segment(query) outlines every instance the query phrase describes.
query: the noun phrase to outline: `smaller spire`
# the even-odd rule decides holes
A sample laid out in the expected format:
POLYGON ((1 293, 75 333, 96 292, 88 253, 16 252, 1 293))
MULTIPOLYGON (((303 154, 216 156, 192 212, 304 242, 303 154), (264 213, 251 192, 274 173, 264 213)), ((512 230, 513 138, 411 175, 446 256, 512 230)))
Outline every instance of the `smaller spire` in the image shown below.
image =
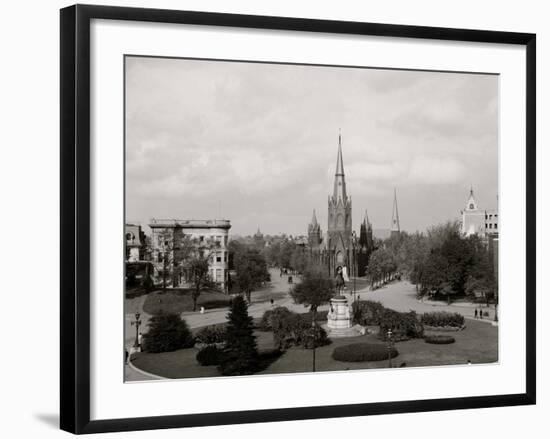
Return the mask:
POLYGON ((366 210, 365 208, 365 213, 363 222, 364 222, 365 225, 369 225, 370 223, 368 216, 367 208, 366 210))
POLYGON ((315 209, 313 209, 312 223, 311 221, 312 226, 314 226, 314 227, 318 225, 318 222, 317 221, 315 209))
POLYGON ((394 233, 399 233, 400 231, 399 217, 397 204, 396 189, 395 187, 394 189, 394 197, 393 208, 392 217, 391 232, 394 233))

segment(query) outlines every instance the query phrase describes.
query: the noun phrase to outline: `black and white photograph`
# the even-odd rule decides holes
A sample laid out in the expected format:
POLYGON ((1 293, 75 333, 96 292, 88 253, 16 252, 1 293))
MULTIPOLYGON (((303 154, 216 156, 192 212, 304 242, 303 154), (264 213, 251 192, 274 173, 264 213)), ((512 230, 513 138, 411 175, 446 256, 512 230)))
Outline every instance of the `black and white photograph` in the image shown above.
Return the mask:
POLYGON ((125 55, 124 62, 125 271, 124 308, 124 382, 272 374, 316 373, 362 369, 476 366, 499 362, 499 74, 327 65, 317 65, 125 55))

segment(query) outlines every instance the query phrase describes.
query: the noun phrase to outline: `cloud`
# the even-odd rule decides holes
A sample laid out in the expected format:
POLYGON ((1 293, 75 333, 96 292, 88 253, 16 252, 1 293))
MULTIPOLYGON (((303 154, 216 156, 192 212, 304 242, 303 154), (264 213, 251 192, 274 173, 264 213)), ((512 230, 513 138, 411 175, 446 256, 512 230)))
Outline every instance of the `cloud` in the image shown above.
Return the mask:
MULTIPOLYGON (((126 156, 127 216, 133 218, 147 218, 162 215, 212 215, 212 206, 221 201, 237 232, 253 233, 258 225, 246 230, 260 220, 275 231, 304 232, 314 207, 322 214, 332 187, 339 129, 341 133, 348 191, 361 211, 367 206, 373 218, 388 216, 387 198, 393 187, 407 188, 402 197, 427 197, 435 218, 443 217, 454 211, 454 200, 449 199, 449 185, 456 185, 456 194, 473 183, 481 194, 495 194, 498 175, 498 78, 494 76, 370 69, 339 68, 129 57, 126 72, 126 156), (303 214, 303 223, 297 220, 303 214)), ((415 229, 426 225, 426 213, 410 211, 403 215, 415 229)))
POLYGON ((430 157, 416 157, 411 163, 406 181, 409 184, 436 184, 445 185, 463 182, 466 176, 466 169, 464 165, 454 158, 430 157))

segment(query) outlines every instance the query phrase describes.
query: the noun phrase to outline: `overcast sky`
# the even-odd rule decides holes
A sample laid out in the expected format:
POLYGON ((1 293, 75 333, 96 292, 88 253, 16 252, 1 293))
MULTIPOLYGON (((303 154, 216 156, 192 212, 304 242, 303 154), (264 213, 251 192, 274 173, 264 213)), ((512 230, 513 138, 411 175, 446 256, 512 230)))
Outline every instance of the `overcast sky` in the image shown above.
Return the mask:
POLYGON ((397 189, 401 229, 409 231, 424 230, 431 225, 458 218, 472 185, 481 208, 495 208, 498 188, 498 76, 485 75, 210 61, 127 57, 126 62, 126 219, 146 225, 150 218, 210 219, 222 217, 232 220, 231 234, 253 234, 258 227, 265 233, 305 234, 314 208, 324 233, 327 221, 327 198, 333 188, 339 129, 342 133, 343 160, 348 193, 353 198, 353 230, 358 230, 366 208, 375 229, 389 229, 392 210, 393 187, 397 189))

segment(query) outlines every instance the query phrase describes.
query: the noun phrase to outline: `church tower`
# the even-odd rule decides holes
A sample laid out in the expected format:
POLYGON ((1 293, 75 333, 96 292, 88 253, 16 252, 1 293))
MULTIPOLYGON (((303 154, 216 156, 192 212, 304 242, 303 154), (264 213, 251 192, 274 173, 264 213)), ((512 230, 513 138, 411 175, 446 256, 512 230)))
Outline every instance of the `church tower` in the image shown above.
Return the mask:
POLYGON ((390 232, 390 236, 393 237, 398 237, 400 234, 400 230, 399 217, 397 203, 396 190, 394 187, 394 198, 393 205, 392 220, 390 232))
POLYGON ((360 227, 359 249, 358 256, 358 276, 364 276, 367 268, 371 253, 374 249, 372 231, 372 225, 369 221, 367 211, 365 211, 364 219, 360 227))
POLYGON ((479 209, 476 198, 475 199, 473 188, 471 188, 466 207, 462 212, 462 232, 465 236, 469 236, 475 234, 483 235, 485 232, 485 211, 479 209))
POLYGON ((328 230, 327 234, 328 240, 327 245, 333 259, 332 266, 345 265, 349 265, 349 258, 351 249, 352 227, 352 218, 351 220, 352 208, 351 197, 347 197, 342 151, 341 133, 339 139, 333 193, 328 200, 328 230))
POLYGON ((308 227, 308 243, 309 247, 312 251, 316 251, 319 247, 322 239, 321 234, 321 229, 318 223, 316 216, 315 210, 313 210, 312 220, 308 227))

